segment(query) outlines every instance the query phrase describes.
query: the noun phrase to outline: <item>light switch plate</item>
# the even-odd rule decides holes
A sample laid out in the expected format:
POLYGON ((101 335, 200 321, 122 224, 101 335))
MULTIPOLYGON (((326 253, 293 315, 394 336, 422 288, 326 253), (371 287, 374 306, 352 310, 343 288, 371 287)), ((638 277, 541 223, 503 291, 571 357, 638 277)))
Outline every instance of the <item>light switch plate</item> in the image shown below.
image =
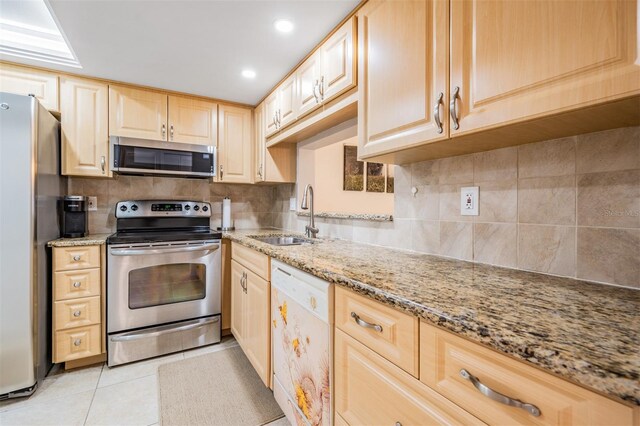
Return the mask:
POLYGON ((297 201, 296 197, 290 197, 290 208, 289 206, 290 211, 296 211, 297 207, 297 201))
POLYGON ((89 196, 88 199, 88 211, 97 211, 97 197, 95 196, 89 196))
POLYGON ((461 187, 461 203, 460 207, 461 211, 461 215, 470 216, 479 216, 479 187, 461 187))

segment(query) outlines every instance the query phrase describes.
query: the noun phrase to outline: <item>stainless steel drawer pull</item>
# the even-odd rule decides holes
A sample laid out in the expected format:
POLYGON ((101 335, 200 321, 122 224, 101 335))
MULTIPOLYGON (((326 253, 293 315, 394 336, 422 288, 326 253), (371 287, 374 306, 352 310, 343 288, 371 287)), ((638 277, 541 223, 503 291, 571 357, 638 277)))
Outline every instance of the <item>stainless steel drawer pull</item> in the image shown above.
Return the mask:
POLYGON ((480 393, 497 402, 510 406, 523 409, 536 417, 541 415, 540 409, 533 404, 525 403, 519 400, 511 398, 496 391, 481 383, 479 379, 471 374, 466 369, 460 370, 460 374, 464 379, 469 380, 480 393))
POLYGON ((434 106, 434 120, 437 127, 437 133, 442 133, 443 131, 442 123, 440 117, 440 104, 442 103, 443 97, 443 92, 440 92, 434 106))
POLYGON ((362 327, 367 328, 373 329, 379 332, 382 332, 383 330, 382 326, 375 324, 370 323, 363 320, 354 312, 351 312, 351 316, 358 325, 362 327))
POLYGON ((459 88, 460 87, 456 86, 451 97, 450 104, 450 114, 453 124, 453 129, 457 130, 460 126, 459 125, 457 108, 456 99, 458 96, 459 92, 459 88))
POLYGON ((73 342, 74 346, 80 346, 82 342, 82 340, 81 339, 77 339, 73 342))
POLYGON ((73 258, 74 261, 79 261, 81 259, 81 255, 74 255, 73 258))
POLYGON ((79 317, 81 315, 81 311, 80 310, 76 310, 78 311, 73 312, 73 316, 75 317, 79 317))
POLYGON ((74 288, 79 288, 81 286, 81 282, 74 282, 73 285, 74 288))

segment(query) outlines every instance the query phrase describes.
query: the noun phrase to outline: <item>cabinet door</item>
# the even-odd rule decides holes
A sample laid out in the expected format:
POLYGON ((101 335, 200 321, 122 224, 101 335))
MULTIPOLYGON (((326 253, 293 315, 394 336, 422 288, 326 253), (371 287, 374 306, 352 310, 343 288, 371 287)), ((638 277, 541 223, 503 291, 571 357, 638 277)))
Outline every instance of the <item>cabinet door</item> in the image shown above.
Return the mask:
POLYGON ((246 355, 265 384, 268 387, 271 373, 270 368, 270 347, 271 343, 270 332, 270 286, 269 282, 261 278, 252 272, 246 270, 246 288, 244 314, 245 318, 244 329, 244 344, 243 348, 246 355))
POLYGON ((211 102, 187 97, 173 96, 169 96, 168 100, 169 134, 169 141, 194 144, 213 146, 217 145, 217 118, 218 104, 211 102))
POLYGON ((606 1, 505 1, 451 0, 451 88, 460 87, 456 103, 459 129, 451 128, 452 136, 562 112, 640 93, 640 65, 637 48, 637 1, 616 0, 606 1))
POLYGON ((296 87, 296 77, 294 73, 275 90, 278 94, 278 127, 281 128, 292 122, 297 118, 296 99, 297 92, 296 87))
POLYGON ((108 85, 91 80, 69 77, 61 77, 60 82, 61 98, 60 102, 62 143, 62 175, 105 177, 110 175, 108 168, 108 146, 109 142, 108 127, 108 85))
POLYGON ((254 113, 254 152, 254 183, 265 182, 264 161, 266 146, 264 115, 265 103, 263 102, 255 108, 254 113))
POLYGON ((252 111, 249 109, 224 105, 220 105, 219 110, 219 132, 218 173, 216 178, 218 182, 235 183, 251 183, 254 172, 252 165, 253 155, 252 151, 253 145, 253 140, 251 132, 252 126, 252 111))
POLYGON ((245 312, 244 303, 244 280, 243 278, 245 270, 240 264, 233 260, 232 259, 231 264, 231 315, 230 328, 233 335, 240 344, 243 345, 245 340, 244 321, 245 312))
POLYGON ((299 117, 313 110, 321 104, 319 84, 322 77, 322 51, 318 50, 299 67, 296 72, 297 90, 298 96, 296 96, 298 116, 299 117))
POLYGON ((58 94, 58 76, 53 73, 14 66, 6 64, 0 64, 0 91, 5 92, 23 95, 33 94, 46 109, 55 111, 59 111, 58 94))
POLYGON ((358 80, 359 84, 358 121, 359 156, 366 158, 374 155, 387 153, 447 138, 447 111, 443 103, 439 103, 439 115, 443 130, 441 132, 434 114, 434 107, 441 93, 445 102, 447 98, 448 76, 447 62, 448 54, 448 2, 440 0, 414 1, 370 0, 358 13, 358 80))
POLYGON ((356 64, 354 54, 354 39, 356 20, 353 16, 323 44, 320 49, 322 56, 322 60, 321 93, 324 102, 356 85, 355 76, 356 64))
POLYGON ((167 137, 167 94, 151 91, 111 85, 109 89, 109 129, 110 135, 166 141, 167 137))
POLYGON ((278 128, 277 121, 277 117, 279 105, 278 98, 278 91, 274 90, 264 101, 264 112, 265 116, 264 120, 265 126, 265 137, 268 137, 277 132, 278 128))

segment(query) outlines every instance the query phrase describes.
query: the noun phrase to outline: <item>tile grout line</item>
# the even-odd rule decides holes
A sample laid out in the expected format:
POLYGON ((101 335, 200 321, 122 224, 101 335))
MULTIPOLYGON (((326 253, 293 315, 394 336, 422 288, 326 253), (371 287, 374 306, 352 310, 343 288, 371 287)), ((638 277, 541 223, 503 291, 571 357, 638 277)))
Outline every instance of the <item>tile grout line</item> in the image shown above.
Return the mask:
POLYGON ((106 364, 104 362, 103 364, 100 373, 96 382, 96 385, 93 391, 91 401, 87 410, 83 424, 84 426, 87 423, 89 415, 90 412, 93 404, 100 380, 106 364))

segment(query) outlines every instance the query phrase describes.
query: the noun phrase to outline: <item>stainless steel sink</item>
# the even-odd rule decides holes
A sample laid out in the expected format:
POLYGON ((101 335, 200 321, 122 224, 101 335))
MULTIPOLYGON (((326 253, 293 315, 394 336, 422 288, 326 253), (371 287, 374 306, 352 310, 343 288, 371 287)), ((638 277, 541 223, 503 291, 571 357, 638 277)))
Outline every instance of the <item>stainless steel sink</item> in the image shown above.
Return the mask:
POLYGON ((307 243, 313 243, 313 241, 309 239, 299 237, 285 236, 267 236, 261 237, 257 236, 253 236, 249 238, 262 242, 273 245, 280 246, 301 245, 307 243))

